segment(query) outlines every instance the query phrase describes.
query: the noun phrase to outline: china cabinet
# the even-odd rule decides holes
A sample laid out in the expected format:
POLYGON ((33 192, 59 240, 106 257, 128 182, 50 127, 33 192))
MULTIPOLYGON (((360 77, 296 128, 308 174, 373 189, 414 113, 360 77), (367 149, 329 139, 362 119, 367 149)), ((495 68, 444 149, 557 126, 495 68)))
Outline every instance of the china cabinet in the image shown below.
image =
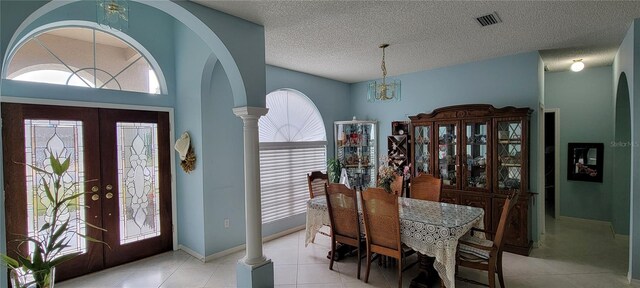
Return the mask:
POLYGON ((423 113, 409 117, 411 121, 409 130, 411 135, 412 175, 416 176, 422 173, 431 174, 442 179, 443 185, 440 201, 483 208, 485 212, 485 227, 496 230, 504 200, 507 195, 515 190, 519 190, 521 194, 519 202, 513 209, 508 223, 505 250, 519 254, 528 255, 532 244, 529 229, 529 212, 531 195, 529 191, 528 158, 528 126, 532 110, 528 108, 518 108, 510 107, 498 108, 485 104, 473 104, 439 108, 430 113, 423 113))
POLYGON ((370 187, 375 187, 377 171, 377 150, 377 125, 376 121, 352 120, 354 121, 334 121, 335 157, 342 165, 346 169, 349 179, 349 183, 352 188, 363 189, 370 187))

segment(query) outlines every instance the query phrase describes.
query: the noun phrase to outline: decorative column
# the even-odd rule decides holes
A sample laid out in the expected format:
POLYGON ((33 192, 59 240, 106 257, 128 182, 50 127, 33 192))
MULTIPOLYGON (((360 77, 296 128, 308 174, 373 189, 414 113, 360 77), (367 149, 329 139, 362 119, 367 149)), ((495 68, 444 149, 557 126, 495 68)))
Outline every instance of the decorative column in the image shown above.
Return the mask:
POLYGON ((244 149, 244 166, 246 233, 246 256, 237 263, 237 287, 273 287, 274 283, 273 278, 273 263, 263 255, 262 242, 261 202, 259 148, 258 119, 266 114, 269 109, 260 107, 238 107, 233 109, 234 114, 243 119, 244 149))

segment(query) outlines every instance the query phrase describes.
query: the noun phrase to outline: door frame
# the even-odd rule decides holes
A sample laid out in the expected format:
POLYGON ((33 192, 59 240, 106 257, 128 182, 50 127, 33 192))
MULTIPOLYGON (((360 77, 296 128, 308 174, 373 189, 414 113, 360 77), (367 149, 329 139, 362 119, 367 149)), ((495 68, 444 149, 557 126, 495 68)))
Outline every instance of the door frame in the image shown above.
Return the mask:
MULTIPOLYGON (((560 159, 560 108, 548 108, 544 109, 544 113, 554 113, 554 159, 554 168, 555 172, 554 187, 554 209, 554 218, 557 219, 560 217, 560 159)), ((546 213, 546 208, 543 208, 543 212, 546 213)), ((542 205, 543 207, 546 205, 542 205)))
MULTIPOLYGON (((35 98, 28 98, 4 96, 0 96, 0 103, 36 104, 39 105, 66 106, 76 107, 95 108, 117 109, 128 110, 136 110, 162 112, 169 112, 169 132, 170 148, 175 144, 174 124, 174 108, 170 107, 151 106, 124 104, 103 103, 95 102, 73 101, 35 98)), ((172 250, 178 250, 178 241, 177 210, 176 187, 175 177, 176 173, 175 153, 175 149, 170 149, 171 194, 172 226, 172 250)), ((7 234, 4 225, 0 225, 2 226, 0 233, 7 234)))

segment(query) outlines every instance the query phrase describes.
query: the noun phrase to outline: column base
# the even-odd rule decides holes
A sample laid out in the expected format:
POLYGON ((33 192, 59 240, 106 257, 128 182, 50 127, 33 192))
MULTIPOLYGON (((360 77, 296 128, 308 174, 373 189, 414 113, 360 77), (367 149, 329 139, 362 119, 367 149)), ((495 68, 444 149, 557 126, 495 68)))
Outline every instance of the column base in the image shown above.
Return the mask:
POLYGON ((255 264, 251 265, 246 263, 242 260, 238 261, 237 266, 236 272, 237 276, 237 287, 244 288, 251 288, 274 287, 274 274, 273 263, 270 259, 266 259, 263 263, 255 264))

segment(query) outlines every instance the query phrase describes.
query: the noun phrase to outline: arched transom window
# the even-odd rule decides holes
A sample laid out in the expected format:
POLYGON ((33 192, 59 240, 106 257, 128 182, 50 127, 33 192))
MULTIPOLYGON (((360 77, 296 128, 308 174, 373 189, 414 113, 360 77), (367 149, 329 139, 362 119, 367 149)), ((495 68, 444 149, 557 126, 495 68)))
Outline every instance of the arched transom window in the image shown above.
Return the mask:
POLYGON ((262 212, 263 223, 267 223, 297 215, 305 212, 309 193, 306 175, 312 171, 326 171, 326 132, 323 120, 318 110, 311 100, 297 90, 281 89, 268 94, 266 98, 266 107, 270 110, 259 121, 262 212))
POLYGON ((7 68, 6 78, 16 80, 104 89, 120 90, 156 94, 161 94, 159 81, 153 68, 143 54, 125 41, 111 34, 91 28, 79 27, 63 27, 49 30, 35 34, 23 42, 12 57, 7 68))

